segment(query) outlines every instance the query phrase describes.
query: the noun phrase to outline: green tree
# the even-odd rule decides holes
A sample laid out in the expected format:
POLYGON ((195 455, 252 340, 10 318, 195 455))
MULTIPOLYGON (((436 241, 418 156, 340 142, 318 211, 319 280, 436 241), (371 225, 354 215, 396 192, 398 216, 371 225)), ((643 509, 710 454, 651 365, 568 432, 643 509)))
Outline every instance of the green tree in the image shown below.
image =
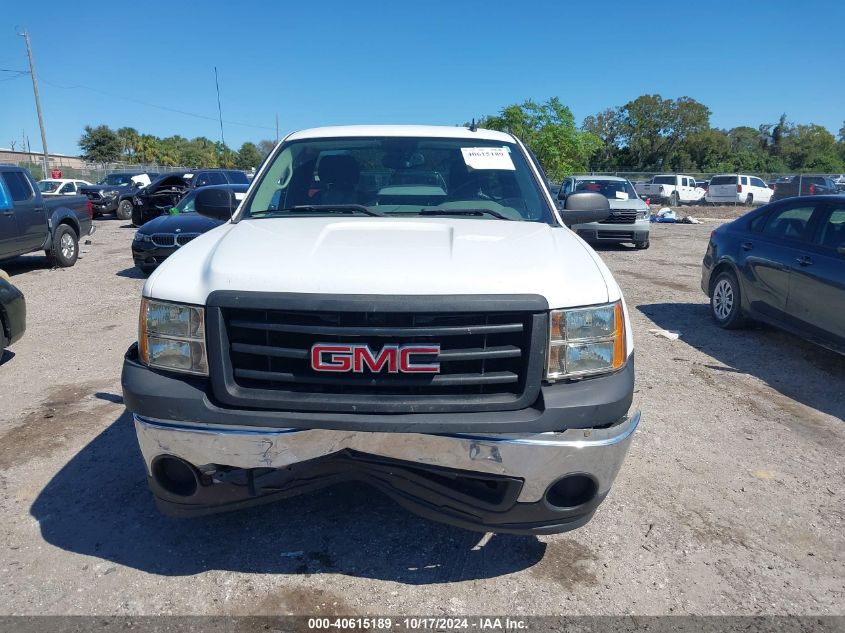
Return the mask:
POLYGON ((249 142, 244 142, 237 153, 236 163, 237 167, 245 170, 257 168, 263 159, 264 156, 256 144, 249 142))
POLYGON ((265 139, 258 142, 258 148, 262 155, 263 158, 270 154, 276 146, 276 141, 265 139))
POLYGON ((574 117, 570 109, 562 104, 558 98, 554 97, 541 104, 530 100, 503 108, 498 115, 483 117, 478 125, 490 129, 510 132, 522 140, 536 155, 549 177, 554 180, 558 180, 573 172, 586 170, 589 158, 601 144, 600 139, 591 133, 579 130, 576 126, 574 117))
POLYGON ((813 171, 828 173, 843 170, 843 160, 837 151, 836 140, 832 133, 822 126, 814 124, 804 125, 799 124, 790 127, 781 139, 780 153, 790 169, 813 171))
POLYGON ((731 154, 732 146, 730 136, 721 130, 711 128, 705 130, 688 134, 681 144, 681 153, 690 158, 689 164, 677 168, 681 170, 692 170, 704 172, 715 171, 719 165, 724 163, 731 154))
POLYGON ((135 158, 137 162, 144 163, 152 163, 156 161, 159 153, 159 145, 158 138, 152 135, 146 134, 140 135, 135 148, 135 158))
POLYGON ((619 143, 622 133, 621 125, 622 121, 622 108, 609 108, 595 115, 586 117, 582 125, 582 130, 590 133, 599 139, 601 144, 591 159, 591 166, 597 170, 609 169, 617 165, 616 160, 619 153, 619 143))
POLYGON ((95 127, 85 126, 83 135, 81 137, 78 144, 82 151, 84 159, 93 162, 105 163, 117 161, 120 158, 123 148, 121 141, 117 134, 106 125, 100 125, 95 127))
POLYGON ((676 100, 664 99, 659 95, 643 95, 623 106, 621 113, 621 139, 627 144, 629 156, 634 160, 633 167, 639 170, 652 169, 660 169, 671 162, 672 154, 677 151, 688 135, 709 129, 710 110, 702 104, 688 97, 682 97, 676 100))
POLYGON ((122 148, 123 158, 128 161, 133 161, 137 148, 138 141, 140 136, 137 130, 131 127, 123 127, 118 129, 116 133, 121 142, 122 148))

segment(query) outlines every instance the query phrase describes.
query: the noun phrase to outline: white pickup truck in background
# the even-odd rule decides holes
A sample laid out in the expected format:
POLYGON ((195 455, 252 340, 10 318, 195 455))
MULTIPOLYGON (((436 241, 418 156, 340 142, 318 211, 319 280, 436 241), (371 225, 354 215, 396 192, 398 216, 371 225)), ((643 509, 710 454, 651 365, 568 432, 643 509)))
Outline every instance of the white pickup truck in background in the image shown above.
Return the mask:
POLYGON ((686 175, 655 175, 649 182, 636 184, 635 189, 641 197, 660 202, 668 202, 672 207, 684 203, 698 203, 704 198, 706 191, 702 188, 697 186, 694 178, 686 175))

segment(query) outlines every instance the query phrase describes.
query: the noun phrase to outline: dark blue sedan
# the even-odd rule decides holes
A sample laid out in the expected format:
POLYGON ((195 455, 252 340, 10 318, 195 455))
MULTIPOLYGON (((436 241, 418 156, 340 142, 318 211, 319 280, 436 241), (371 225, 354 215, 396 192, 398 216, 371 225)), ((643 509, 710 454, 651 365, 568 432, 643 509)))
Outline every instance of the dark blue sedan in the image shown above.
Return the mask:
POLYGON ((198 192, 208 189, 218 189, 234 191, 237 198, 242 198, 249 185, 230 184, 204 187, 191 190, 172 210, 170 214, 158 217, 146 223, 137 230, 131 247, 135 266, 148 275, 163 261, 176 250, 201 234, 221 225, 223 221, 199 215, 194 209, 194 201, 198 192))
POLYGON ((710 298, 711 315, 722 328, 739 328, 749 319, 766 322, 845 355, 845 196, 796 196, 768 204, 716 229, 712 234, 703 262, 701 287, 710 298))

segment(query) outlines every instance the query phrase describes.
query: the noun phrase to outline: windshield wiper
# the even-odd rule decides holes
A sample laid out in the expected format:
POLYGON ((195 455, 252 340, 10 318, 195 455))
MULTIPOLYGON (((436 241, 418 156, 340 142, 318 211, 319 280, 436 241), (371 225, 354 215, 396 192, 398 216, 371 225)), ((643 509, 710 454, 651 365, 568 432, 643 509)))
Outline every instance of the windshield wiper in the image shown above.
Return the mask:
MULTIPOLYGON (((260 213, 270 215, 278 213, 292 213, 315 214, 328 213, 326 214, 339 213, 347 214, 355 212, 361 213, 370 216, 384 217, 383 213, 372 210, 362 205, 354 204, 328 204, 326 205, 300 205, 274 210, 268 210, 260 213)), ((267 217, 254 215, 251 217, 267 217)))
POLYGON ((434 208, 427 209, 423 208, 416 214, 422 216, 447 216, 451 215, 466 216, 481 216, 487 214, 499 219, 511 221, 512 219, 494 210, 483 208, 438 209, 434 208))

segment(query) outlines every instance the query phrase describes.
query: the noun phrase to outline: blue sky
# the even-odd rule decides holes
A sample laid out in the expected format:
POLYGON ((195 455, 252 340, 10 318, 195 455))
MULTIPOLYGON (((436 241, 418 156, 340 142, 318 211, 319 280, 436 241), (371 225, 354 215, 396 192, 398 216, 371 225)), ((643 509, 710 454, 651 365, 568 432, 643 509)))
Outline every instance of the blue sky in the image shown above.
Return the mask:
MULTIPOLYGON (((16 25, 30 29, 50 151, 75 154, 83 125, 131 126, 146 134, 219 137, 213 66, 219 71, 226 143, 232 146, 273 136, 277 113, 281 133, 310 126, 355 123, 416 123, 453 125, 529 98, 540 101, 556 95, 573 110, 577 120, 645 93, 693 97, 711 108, 713 125, 721 127, 776 121, 783 111, 793 122, 823 124, 836 134, 845 119, 845 51, 845 1, 804 0, 798 5, 779 0, 692 2, 617 2, 409 1, 237 2, 227 1, 134 3, 94 0, 86 2, 6 2, 0 12, 0 70, 26 69, 24 42, 15 32, 16 25), (193 117, 138 102, 194 113, 211 119, 193 117)), ((33 151, 41 148, 30 79, 0 71, 0 148, 27 133, 33 151)))

